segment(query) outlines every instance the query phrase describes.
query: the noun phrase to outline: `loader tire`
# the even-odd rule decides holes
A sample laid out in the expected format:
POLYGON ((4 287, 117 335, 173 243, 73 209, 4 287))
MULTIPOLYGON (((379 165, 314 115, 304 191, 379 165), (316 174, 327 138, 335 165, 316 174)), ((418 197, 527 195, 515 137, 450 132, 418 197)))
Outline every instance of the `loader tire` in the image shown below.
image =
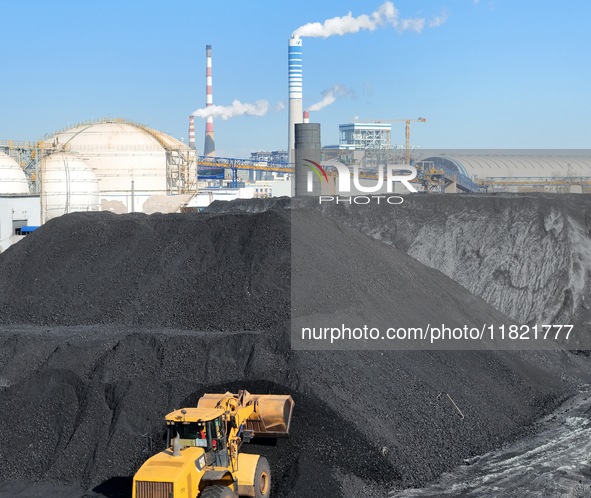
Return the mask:
POLYGON ((254 477, 254 484, 255 498, 267 498, 270 496, 271 486, 271 476, 270 467, 268 462, 266 458, 260 457, 257 464, 254 477))
POLYGON ((205 487, 199 496, 199 498, 238 498, 238 495, 233 492, 232 490, 225 486, 215 485, 212 485, 205 487))

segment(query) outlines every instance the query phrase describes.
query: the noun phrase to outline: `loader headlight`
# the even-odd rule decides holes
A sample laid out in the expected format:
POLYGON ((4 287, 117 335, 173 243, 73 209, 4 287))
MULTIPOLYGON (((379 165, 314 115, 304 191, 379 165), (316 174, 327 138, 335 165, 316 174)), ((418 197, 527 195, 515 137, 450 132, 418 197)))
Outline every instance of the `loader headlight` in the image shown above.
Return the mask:
POLYGON ((195 461, 196 470, 200 471, 206 466, 205 457, 206 456, 202 455, 195 461))

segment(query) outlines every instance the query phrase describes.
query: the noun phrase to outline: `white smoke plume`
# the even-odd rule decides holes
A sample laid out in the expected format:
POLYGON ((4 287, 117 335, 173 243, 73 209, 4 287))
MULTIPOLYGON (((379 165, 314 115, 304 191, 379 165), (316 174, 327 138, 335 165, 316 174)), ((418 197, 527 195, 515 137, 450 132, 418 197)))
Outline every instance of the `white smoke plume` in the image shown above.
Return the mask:
POLYGON ((247 115, 258 116, 263 116, 268 112, 269 104, 266 100, 258 100, 253 103, 243 103, 236 99, 232 103, 230 106, 224 106, 214 105, 196 110, 193 115, 199 118, 206 118, 210 116, 222 118, 223 121, 237 116, 247 115))
POLYGON ((381 5, 378 9, 370 14, 363 14, 357 17, 353 17, 351 11, 345 16, 328 19, 322 23, 318 22, 308 23, 298 28, 293 32, 293 36, 300 37, 319 37, 326 38, 335 35, 342 35, 350 33, 354 33, 364 30, 374 31, 376 29, 386 26, 392 26, 399 32, 410 30, 411 31, 421 32, 425 25, 425 18, 407 18, 401 19, 398 11, 392 2, 388 1, 381 5))
POLYGON ((310 106, 307 110, 310 111, 318 111, 334 102, 338 96, 353 96, 353 92, 349 89, 343 85, 337 84, 332 87, 321 92, 322 97, 323 96, 322 100, 310 106))

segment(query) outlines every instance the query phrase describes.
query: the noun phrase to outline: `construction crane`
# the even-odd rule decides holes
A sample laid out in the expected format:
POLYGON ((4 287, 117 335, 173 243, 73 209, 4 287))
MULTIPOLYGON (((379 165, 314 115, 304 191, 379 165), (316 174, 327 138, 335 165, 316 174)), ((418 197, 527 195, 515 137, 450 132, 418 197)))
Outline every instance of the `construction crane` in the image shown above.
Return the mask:
POLYGON ((411 153, 410 146, 410 124, 413 122, 420 122, 424 123, 428 120, 425 118, 420 117, 415 119, 402 119, 398 118, 396 119, 368 120, 361 120, 357 118, 353 122, 377 123, 375 124, 384 123, 405 122, 405 164, 410 164, 410 157, 411 153))

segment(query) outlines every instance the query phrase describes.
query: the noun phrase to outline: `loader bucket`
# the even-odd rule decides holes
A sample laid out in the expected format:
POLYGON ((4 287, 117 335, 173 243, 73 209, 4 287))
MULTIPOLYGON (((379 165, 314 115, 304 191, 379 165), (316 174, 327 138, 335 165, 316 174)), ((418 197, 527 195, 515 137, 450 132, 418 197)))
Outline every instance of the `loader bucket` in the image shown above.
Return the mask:
POLYGON ((247 421, 247 429, 253 430, 255 437, 269 438, 288 437, 292 414, 295 403, 290 395, 251 395, 256 401, 257 407, 247 421))
POLYGON ((209 408, 220 407, 225 409, 254 404, 254 411, 246 421, 246 429, 254 431, 254 437, 271 438, 288 437, 292 413, 295 403, 290 395, 253 395, 244 390, 237 394, 228 393, 222 394, 206 394, 199 399, 198 408, 209 408))
MULTIPOLYGON (((236 399, 238 396, 229 392, 222 394, 215 394, 209 393, 205 394, 199 399, 197 407, 200 408, 214 408, 222 404, 225 400, 230 399, 236 399)), ((225 408, 225 406, 221 406, 219 407, 225 408)))

